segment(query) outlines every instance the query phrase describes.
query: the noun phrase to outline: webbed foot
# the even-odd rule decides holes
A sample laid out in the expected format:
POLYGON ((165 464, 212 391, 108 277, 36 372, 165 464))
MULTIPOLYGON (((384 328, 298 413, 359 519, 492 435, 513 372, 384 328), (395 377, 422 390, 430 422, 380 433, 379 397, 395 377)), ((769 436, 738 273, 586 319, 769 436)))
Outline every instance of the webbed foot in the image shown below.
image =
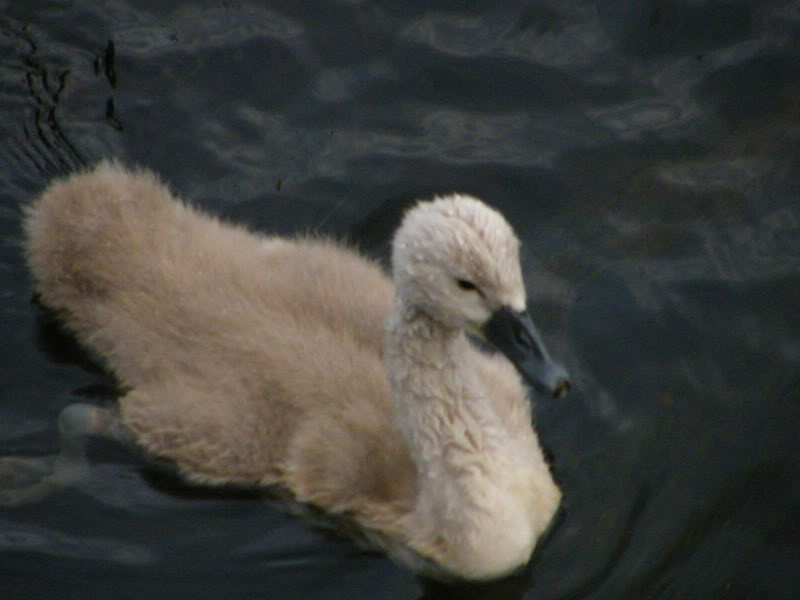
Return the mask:
POLYGON ((30 457, 22 457, 12 456, 0 457, 0 506, 16 506, 40 500, 54 492, 82 481, 88 477, 89 467, 86 457, 86 448, 87 436, 98 435, 120 440, 125 437, 125 430, 119 421, 114 410, 88 404, 76 403, 68 406, 62 410, 58 420, 61 443, 60 453, 54 456, 30 457))

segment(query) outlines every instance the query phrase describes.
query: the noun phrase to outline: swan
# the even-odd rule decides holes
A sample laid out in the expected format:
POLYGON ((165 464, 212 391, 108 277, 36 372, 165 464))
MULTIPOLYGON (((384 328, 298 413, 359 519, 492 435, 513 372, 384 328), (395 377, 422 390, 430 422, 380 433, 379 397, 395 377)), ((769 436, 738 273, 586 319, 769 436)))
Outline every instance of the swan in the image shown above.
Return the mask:
POLYGON ((52 472, 41 478, 38 491, 72 483, 85 469, 83 438, 94 434, 133 444, 158 461, 170 463, 188 483, 278 489, 292 504, 348 524, 357 537, 422 575, 483 581, 509 574, 525 564, 556 513, 561 497, 534 430, 526 382, 557 398, 569 389, 567 371, 550 357, 526 310, 526 293, 521 272, 517 237, 501 214, 474 197, 455 194, 420 202, 406 212, 392 243, 392 280, 374 263, 340 242, 306 237, 285 238, 257 234, 204 213, 173 195, 155 174, 106 160, 92 169, 56 181, 25 209, 26 256, 40 301, 115 374, 124 393, 112 409, 80 403, 67 406, 58 419, 64 446, 52 472), (480 335, 500 352, 477 346, 472 336, 480 335))

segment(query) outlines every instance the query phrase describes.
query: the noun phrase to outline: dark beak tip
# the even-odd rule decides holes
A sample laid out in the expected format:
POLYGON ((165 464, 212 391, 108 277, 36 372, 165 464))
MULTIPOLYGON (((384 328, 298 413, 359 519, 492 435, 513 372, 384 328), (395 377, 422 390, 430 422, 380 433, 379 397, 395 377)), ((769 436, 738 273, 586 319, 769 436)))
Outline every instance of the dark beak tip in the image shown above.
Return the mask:
POLYGON ((554 398, 559 400, 565 398, 568 394, 570 390, 571 386, 568 380, 564 378, 560 378, 556 383, 553 390, 552 394, 554 398))

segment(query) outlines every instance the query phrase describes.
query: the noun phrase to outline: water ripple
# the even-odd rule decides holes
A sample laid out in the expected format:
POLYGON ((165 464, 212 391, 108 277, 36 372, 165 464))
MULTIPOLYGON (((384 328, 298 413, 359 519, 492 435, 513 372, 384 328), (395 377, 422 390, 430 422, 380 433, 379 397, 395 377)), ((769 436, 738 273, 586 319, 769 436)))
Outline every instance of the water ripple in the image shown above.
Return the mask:
POLYGON ((143 565, 155 561, 157 557, 153 552, 142 546, 109 539, 74 535, 48 528, 6 520, 0 520, 0 551, 11 552, 33 552, 46 555, 95 560, 125 565, 143 565))

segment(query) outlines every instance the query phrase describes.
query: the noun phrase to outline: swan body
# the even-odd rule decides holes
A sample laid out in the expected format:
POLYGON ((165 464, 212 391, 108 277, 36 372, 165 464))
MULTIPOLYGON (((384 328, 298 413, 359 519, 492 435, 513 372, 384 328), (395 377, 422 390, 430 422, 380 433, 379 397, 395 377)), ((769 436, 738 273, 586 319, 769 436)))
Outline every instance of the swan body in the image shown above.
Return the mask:
POLYGON ((556 396, 566 389, 566 373, 550 359, 524 313, 526 298, 519 264, 517 239, 503 216, 474 198, 456 195, 421 203, 407 213, 393 242, 393 282, 371 261, 339 243, 322 239, 273 237, 256 234, 205 214, 173 196, 153 174, 105 162, 91 170, 54 183, 26 210, 27 255, 39 297, 84 344, 99 355, 126 391, 118 402, 118 427, 150 456, 172 463, 186 480, 199 484, 276 487, 298 502, 349 520, 366 540, 424 575, 481 579, 503 576, 526 563, 558 507, 561 494, 553 480, 534 431, 526 388, 519 371, 556 396), (464 333, 485 331, 512 358, 478 349, 464 333))

